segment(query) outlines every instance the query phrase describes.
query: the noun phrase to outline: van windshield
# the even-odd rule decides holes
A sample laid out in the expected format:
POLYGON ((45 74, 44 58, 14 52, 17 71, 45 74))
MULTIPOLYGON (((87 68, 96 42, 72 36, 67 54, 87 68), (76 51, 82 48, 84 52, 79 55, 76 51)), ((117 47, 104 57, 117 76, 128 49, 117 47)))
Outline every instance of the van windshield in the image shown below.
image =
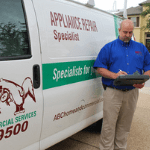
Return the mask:
POLYGON ((9 57, 14 58, 20 56, 30 55, 30 51, 28 37, 27 31, 24 14, 22 6, 21 0, 0 0, 0 58, 4 58, 9 57))

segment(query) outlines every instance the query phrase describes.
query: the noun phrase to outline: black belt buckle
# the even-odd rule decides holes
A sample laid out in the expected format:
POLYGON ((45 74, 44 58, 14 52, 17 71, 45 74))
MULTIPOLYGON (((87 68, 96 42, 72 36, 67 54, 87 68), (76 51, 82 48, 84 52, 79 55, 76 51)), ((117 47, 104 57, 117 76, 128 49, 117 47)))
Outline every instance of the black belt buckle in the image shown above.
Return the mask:
POLYGON ((108 87, 118 90, 125 92, 132 90, 133 89, 126 89, 128 88, 124 89, 120 89, 110 86, 106 86, 108 85, 103 84, 103 87, 105 91, 107 87, 108 87))
POLYGON ((118 89, 125 92, 128 90, 126 89, 118 89))
POLYGON ((132 90, 130 89, 117 89, 125 92, 132 90))

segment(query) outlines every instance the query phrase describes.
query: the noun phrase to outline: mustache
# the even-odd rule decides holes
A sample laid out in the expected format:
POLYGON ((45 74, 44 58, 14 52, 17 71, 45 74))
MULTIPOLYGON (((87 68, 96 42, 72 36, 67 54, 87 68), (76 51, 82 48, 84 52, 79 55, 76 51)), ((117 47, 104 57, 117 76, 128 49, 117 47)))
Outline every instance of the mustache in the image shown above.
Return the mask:
POLYGON ((130 39, 130 37, 126 37, 123 39, 130 39))
POLYGON ((126 37, 122 40, 125 41, 129 41, 131 38, 130 37, 126 37))

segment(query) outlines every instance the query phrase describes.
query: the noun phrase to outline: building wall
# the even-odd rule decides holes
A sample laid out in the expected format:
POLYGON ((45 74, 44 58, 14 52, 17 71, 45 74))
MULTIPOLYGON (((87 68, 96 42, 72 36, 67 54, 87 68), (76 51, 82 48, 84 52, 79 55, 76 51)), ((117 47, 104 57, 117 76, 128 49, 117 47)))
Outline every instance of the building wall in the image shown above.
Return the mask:
POLYGON ((128 19, 130 17, 139 17, 139 27, 135 27, 133 32, 134 34, 134 36, 137 42, 142 42, 142 41, 141 37, 142 39, 141 34, 141 27, 142 19, 140 15, 130 15, 129 17, 128 15, 128 19))
POLYGON ((137 42, 141 42, 141 33, 140 29, 141 31, 140 27, 135 27, 134 30, 133 34, 134 32, 134 36, 137 42))

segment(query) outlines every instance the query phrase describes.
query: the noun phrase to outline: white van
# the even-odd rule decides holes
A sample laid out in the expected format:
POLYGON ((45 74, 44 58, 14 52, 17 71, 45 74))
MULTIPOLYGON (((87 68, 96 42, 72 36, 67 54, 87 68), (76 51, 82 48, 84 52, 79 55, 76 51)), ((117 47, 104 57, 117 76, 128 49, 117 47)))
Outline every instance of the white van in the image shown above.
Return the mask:
POLYGON ((101 82, 101 77, 96 74, 92 66, 100 49, 107 43, 115 39, 118 35, 117 29, 120 18, 104 11, 89 7, 71 0, 0 0, 0 149, 5 150, 42 150, 47 148, 72 135, 99 120, 103 117, 102 108, 103 103, 102 94, 103 90, 101 82))

